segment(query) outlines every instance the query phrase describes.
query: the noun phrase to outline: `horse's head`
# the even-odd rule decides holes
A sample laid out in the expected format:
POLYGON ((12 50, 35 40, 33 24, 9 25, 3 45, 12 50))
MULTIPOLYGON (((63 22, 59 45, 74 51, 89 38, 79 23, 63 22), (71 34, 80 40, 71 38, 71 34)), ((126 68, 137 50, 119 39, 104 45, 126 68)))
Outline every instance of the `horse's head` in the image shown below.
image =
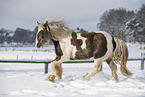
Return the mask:
POLYGON ((38 31, 36 37, 35 46, 38 48, 42 47, 46 42, 49 42, 47 41, 51 38, 50 29, 48 23, 48 21, 46 21, 46 22, 42 24, 37 21, 38 27, 38 31))

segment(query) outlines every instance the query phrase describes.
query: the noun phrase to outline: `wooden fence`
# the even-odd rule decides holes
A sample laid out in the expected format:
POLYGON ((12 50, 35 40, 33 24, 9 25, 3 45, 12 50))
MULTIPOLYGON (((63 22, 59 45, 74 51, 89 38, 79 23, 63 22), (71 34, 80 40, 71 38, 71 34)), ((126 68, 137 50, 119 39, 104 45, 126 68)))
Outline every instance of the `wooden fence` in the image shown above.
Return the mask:
MULTIPOLYGON (((0 59, 0 63, 44 63, 44 72, 45 74, 48 73, 48 69, 49 63, 53 60, 47 59, 49 60, 19 60, 5 59, 0 59)), ((65 63, 93 63, 94 62, 93 59, 89 59, 87 60, 73 60, 62 62, 65 63)), ((144 70, 144 62, 145 58, 131 58, 127 60, 130 61, 141 61, 141 65, 140 69, 143 70, 144 70)))

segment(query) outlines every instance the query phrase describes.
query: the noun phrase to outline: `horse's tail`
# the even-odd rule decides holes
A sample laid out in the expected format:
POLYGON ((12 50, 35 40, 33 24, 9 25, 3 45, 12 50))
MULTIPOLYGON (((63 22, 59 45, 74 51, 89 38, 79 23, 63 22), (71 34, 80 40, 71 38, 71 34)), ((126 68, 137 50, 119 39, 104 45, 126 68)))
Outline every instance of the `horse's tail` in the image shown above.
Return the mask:
POLYGON ((128 58, 128 49, 126 45, 123 40, 117 39, 119 38, 114 38, 116 44, 116 48, 114 52, 114 60, 115 62, 120 64, 120 68, 123 75, 128 77, 132 75, 132 73, 127 69, 126 65, 128 58), (122 63, 119 62, 120 60, 121 62, 122 63))

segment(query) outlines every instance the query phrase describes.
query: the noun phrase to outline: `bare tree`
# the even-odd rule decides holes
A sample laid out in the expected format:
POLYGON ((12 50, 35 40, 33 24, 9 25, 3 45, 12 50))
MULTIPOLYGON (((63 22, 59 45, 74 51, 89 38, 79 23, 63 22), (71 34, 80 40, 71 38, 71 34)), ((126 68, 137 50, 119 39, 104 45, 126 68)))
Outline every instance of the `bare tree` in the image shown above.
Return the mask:
POLYGON ((126 31, 125 26, 127 25, 125 25, 127 21, 134 17, 135 17, 135 15, 134 11, 127 11, 127 10, 123 8, 118 8, 120 9, 112 9, 108 10, 105 12, 103 14, 100 19, 100 23, 97 25, 99 29, 105 31, 109 33, 113 36, 120 38, 126 41, 126 31))

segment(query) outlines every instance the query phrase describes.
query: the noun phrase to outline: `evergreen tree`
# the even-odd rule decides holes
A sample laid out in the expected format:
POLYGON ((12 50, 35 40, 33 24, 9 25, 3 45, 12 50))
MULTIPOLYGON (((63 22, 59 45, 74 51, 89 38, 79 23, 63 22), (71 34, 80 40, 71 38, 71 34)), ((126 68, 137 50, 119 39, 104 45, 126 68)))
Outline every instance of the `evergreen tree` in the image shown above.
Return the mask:
POLYGON ((143 24, 145 27, 145 4, 143 4, 139 11, 137 13, 137 18, 141 24, 143 24))
POLYGON ((137 40, 140 44, 144 42, 145 44, 145 37, 144 39, 145 35, 145 27, 140 23, 138 19, 134 18, 130 20, 126 23, 126 28, 128 31, 129 36, 129 40, 130 42, 132 41, 136 42, 137 40))

